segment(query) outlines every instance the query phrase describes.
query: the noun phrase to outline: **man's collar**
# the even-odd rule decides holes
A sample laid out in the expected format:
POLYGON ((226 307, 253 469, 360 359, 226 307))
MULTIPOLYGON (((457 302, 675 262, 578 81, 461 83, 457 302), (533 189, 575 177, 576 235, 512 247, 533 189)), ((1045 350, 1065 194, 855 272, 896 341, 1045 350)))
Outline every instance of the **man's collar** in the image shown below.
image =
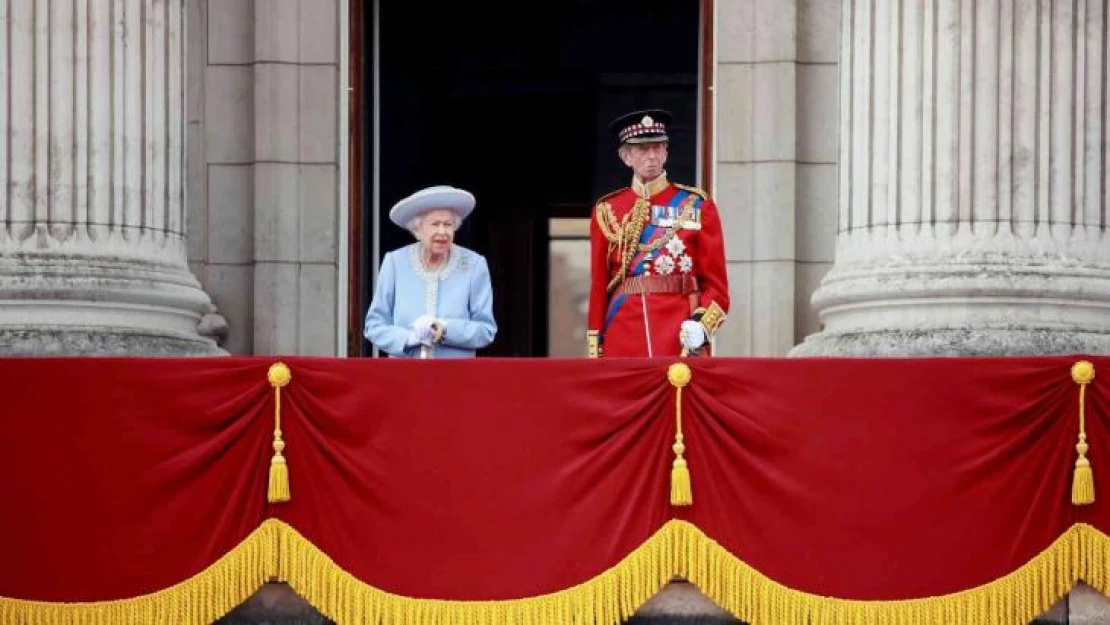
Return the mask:
POLYGON ((642 182, 638 177, 634 175, 631 186, 632 190, 640 197, 647 199, 657 194, 665 189, 669 184, 665 170, 658 178, 646 183, 642 182))

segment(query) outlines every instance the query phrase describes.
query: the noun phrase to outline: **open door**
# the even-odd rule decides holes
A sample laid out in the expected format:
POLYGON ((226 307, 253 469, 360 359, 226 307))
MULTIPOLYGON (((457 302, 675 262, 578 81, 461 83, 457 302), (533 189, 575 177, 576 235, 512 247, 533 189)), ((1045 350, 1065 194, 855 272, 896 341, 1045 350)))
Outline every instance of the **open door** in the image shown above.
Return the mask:
POLYGON ((707 68, 704 46, 712 7, 706 0, 580 0, 553 4, 547 13, 518 2, 432 4, 391 0, 354 2, 364 5, 350 14, 361 32, 351 37, 361 81, 352 99, 352 148, 363 150, 352 170, 352 226, 359 211, 357 241, 352 241, 351 356, 371 353, 360 335, 377 262, 386 252, 411 242, 411 235, 387 221, 389 208, 399 199, 426 185, 448 184, 468 189, 477 197, 477 208, 457 236, 457 242, 486 256, 491 269, 498 336, 484 356, 584 356, 587 232, 591 206, 597 197, 629 183, 630 173, 620 162, 606 124, 629 109, 656 107, 671 109, 675 116, 668 169, 671 179, 690 184, 706 184, 707 68))

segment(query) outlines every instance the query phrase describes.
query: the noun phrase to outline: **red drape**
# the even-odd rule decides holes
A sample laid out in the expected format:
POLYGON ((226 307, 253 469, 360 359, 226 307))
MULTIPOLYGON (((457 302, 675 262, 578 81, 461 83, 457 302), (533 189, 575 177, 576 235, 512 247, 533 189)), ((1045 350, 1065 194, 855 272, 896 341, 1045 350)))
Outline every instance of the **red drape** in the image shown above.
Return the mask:
POLYGON ((5 554, 0 570, 0 596, 49 601, 93 601, 125 598, 162 589, 199 572, 237 544, 265 518, 266 461, 272 436, 272 415, 267 415, 270 395, 265 362, 236 359, 176 360, 135 360, 32 359, 0 361, 0 530, 0 553, 5 554))
MULTIPOLYGON (((876 600, 916 598, 951 593, 990 582, 1022 566, 1078 521, 1110 533, 1107 498, 1110 397, 1096 378, 1087 393, 1087 430, 1096 488, 1096 503, 1077 507, 1069 502, 1078 426, 1078 387, 1068 372, 1075 358, 873 360, 690 359, 694 379, 683 393, 683 427, 695 501, 689 508, 670 506, 669 491, 676 393, 665 377, 669 361, 636 359, 582 360, 480 359, 461 361, 286 359, 293 381, 281 392, 282 422, 293 499, 285 504, 265 503, 275 404, 265 371, 276 358, 0 360, 0 554, 0 597, 56 602, 115 600, 159 590, 198 573, 272 516, 286 522, 353 576, 383 591, 409 597, 474 600, 534 597, 580 584, 608 570, 673 518, 688 520, 736 557, 788 588, 829 597, 876 600)), ((1090 358, 1098 371, 1109 371, 1110 359, 1090 358)))

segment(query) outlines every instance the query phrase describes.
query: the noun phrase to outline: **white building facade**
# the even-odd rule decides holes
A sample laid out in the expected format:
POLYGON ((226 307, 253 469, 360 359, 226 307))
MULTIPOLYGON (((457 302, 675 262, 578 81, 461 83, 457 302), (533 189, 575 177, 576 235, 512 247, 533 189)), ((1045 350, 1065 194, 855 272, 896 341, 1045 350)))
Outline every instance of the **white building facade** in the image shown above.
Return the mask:
MULTIPOLYGON (((681 34, 699 51, 692 84, 691 167, 722 208, 733 310, 717 341, 721 354, 738 356, 1032 354, 1110 351, 1110 246, 1106 203, 1107 5, 1097 0, 687 0, 698 26, 681 34)), ((0 351, 9 354, 243 354, 362 355, 359 327, 376 257, 385 251, 379 216, 397 197, 384 197, 382 175, 392 155, 382 129, 397 122, 388 115, 389 84, 380 79, 383 32, 406 28, 419 49, 417 24, 390 22, 382 0, 7 0, 0 2, 0 82, 4 87, 0 157, 8 194, 0 198, 0 351)), ((1049 622, 1098 622, 1102 599, 1081 589, 1044 617, 1049 622)), ((533 316, 553 314, 546 298, 533 316)), ((550 352, 561 338, 544 334, 550 352)))

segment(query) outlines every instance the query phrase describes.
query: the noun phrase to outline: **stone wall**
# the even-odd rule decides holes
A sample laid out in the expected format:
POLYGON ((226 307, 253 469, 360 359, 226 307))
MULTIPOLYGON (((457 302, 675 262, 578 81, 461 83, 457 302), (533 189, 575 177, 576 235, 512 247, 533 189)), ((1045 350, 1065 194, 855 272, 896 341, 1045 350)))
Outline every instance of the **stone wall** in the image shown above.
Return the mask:
POLYGON ((339 283, 339 206, 346 193, 338 184, 340 139, 339 116, 340 0, 189 0, 188 155, 189 264, 228 321, 227 350, 237 354, 269 354, 336 355, 342 300, 339 283))
POLYGON ((719 353, 726 355, 782 356, 819 326, 809 299, 832 262, 836 228, 837 84, 839 0, 717 0, 716 148, 715 196, 722 210, 732 303, 731 315, 718 338, 719 353))
MULTIPOLYGON (((234 353, 334 353, 340 309, 338 213, 343 191, 337 187, 338 121, 338 0, 190 0, 190 58, 188 122, 189 162, 189 264, 229 321, 228 349, 234 353)), ((723 212, 734 314, 720 336, 719 349, 726 355, 782 355, 819 327, 809 299, 832 262, 836 218, 837 40, 838 0, 719 0, 716 7, 716 196, 723 212)))

